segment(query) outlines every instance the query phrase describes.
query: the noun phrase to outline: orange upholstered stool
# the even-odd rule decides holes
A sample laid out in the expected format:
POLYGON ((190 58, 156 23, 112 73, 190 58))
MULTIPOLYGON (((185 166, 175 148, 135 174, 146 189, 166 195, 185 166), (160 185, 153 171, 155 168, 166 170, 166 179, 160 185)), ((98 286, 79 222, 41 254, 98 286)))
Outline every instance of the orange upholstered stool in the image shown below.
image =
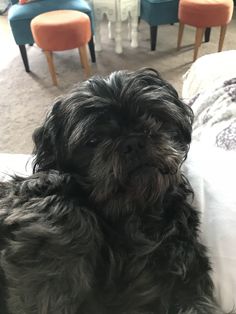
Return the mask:
POLYGON ((52 51, 60 51, 77 48, 79 49, 81 63, 84 69, 86 77, 90 74, 90 69, 87 54, 87 45, 91 37, 91 28, 89 16, 79 11, 69 10, 58 10, 41 14, 31 20, 31 28, 35 43, 45 52, 50 73, 54 84, 57 85, 57 80, 52 57, 52 51))
POLYGON ((222 50, 225 35, 226 31, 227 25, 231 20, 233 12, 234 5, 233 0, 180 0, 179 3, 179 30, 177 47, 180 48, 185 24, 196 27, 196 32, 194 54, 194 61, 196 60, 198 52, 198 48, 200 47, 202 40, 203 34, 206 28, 217 26, 221 27, 219 44, 218 47, 218 51, 222 50))

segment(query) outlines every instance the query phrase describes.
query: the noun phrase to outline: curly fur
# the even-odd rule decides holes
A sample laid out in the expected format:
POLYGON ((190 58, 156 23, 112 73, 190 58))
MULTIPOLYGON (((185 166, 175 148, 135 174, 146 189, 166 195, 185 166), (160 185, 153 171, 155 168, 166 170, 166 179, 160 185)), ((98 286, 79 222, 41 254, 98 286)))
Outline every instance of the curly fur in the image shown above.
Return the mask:
POLYGON ((1 314, 133 314, 140 313, 165 314, 220 314, 224 313, 216 303, 210 273, 211 268, 206 249, 199 241, 199 212, 188 203, 193 191, 181 171, 181 166, 187 155, 191 139, 192 111, 179 98, 173 87, 161 78, 155 70, 143 69, 133 72, 123 71, 115 72, 107 77, 94 77, 77 87, 69 94, 57 100, 43 125, 34 132, 35 150, 34 174, 27 178, 17 178, 1 185, 0 220, 1 239, 0 298, 1 314))

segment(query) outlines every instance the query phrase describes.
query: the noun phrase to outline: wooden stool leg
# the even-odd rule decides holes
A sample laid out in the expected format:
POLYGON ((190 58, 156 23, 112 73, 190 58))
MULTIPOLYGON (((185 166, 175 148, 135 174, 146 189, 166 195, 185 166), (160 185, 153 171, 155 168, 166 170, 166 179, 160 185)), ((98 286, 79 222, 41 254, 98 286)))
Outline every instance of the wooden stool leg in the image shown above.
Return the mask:
POLYGON ((218 48, 218 52, 221 52, 223 47, 224 40, 227 28, 227 25, 223 25, 225 26, 221 26, 220 35, 219 43, 218 48))
POLYGON ((180 22, 179 25, 178 35, 177 48, 179 50, 181 46, 182 39, 184 30, 184 24, 180 22))
POLYGON ((79 51, 81 63, 83 68, 84 68, 85 77, 87 78, 90 74, 90 67, 88 62, 87 49, 86 44, 85 46, 79 47, 79 51))
POLYGON ((57 86, 58 85, 56 75, 55 68, 53 63, 52 52, 50 51, 44 51, 45 54, 47 59, 48 66, 51 76, 53 83, 53 84, 57 86))
POLYGON ((195 41, 194 54, 193 60, 194 62, 197 58, 198 52, 199 47, 201 46, 203 34, 204 32, 204 28, 197 28, 196 31, 195 41))

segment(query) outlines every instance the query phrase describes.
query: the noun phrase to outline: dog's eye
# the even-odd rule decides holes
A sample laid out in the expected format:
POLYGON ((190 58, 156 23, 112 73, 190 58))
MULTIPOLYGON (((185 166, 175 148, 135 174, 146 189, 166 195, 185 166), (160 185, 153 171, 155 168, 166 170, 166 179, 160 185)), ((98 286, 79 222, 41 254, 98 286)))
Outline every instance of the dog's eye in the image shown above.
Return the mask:
POLYGON ((99 138, 93 138, 89 139, 86 143, 86 145, 92 146, 96 146, 99 142, 99 138))

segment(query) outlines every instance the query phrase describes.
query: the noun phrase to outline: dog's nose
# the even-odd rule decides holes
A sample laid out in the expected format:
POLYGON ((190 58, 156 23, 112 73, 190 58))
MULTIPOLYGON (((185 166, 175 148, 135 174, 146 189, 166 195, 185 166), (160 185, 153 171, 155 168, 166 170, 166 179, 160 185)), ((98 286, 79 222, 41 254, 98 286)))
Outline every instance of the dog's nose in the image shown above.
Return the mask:
POLYGON ((124 141, 122 147, 122 152, 126 155, 128 156, 132 154, 137 154, 143 151, 143 150, 145 146, 144 139, 136 137, 131 137, 124 141))

